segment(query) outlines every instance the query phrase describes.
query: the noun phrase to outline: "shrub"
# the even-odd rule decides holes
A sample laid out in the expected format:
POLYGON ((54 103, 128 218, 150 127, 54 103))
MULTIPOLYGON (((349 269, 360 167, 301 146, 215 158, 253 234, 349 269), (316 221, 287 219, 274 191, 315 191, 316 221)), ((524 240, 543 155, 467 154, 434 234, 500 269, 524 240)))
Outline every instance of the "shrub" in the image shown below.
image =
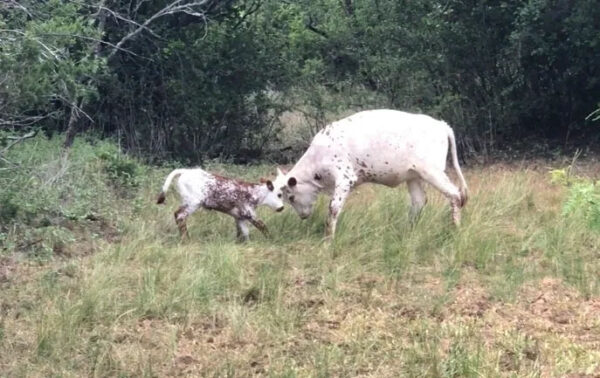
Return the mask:
POLYGON ((568 192, 562 211, 562 216, 582 216, 592 229, 600 230, 600 182, 594 182, 589 179, 572 175, 571 170, 571 165, 567 168, 554 170, 550 171, 551 178, 551 182, 568 187, 568 192))
POLYGON ((139 184, 140 165, 137 161, 120 152, 116 146, 112 144, 104 144, 98 153, 98 155, 105 163, 104 168, 110 179, 115 183, 128 187, 137 187, 139 184))

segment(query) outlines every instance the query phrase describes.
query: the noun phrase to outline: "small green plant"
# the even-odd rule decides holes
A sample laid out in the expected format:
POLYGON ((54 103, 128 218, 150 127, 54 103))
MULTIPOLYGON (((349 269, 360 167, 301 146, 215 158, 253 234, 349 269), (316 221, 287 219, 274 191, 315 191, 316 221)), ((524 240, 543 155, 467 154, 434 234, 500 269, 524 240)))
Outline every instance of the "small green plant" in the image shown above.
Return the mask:
POLYGON ((587 180, 575 183, 570 187, 567 198, 563 206, 563 216, 568 216, 574 214, 578 214, 584 217, 591 228, 600 230, 600 183, 587 180))
POLYGON ((576 159, 579 155, 579 150, 575 155, 572 162, 568 167, 560 169, 555 169, 550 171, 550 179, 551 183, 567 187, 569 188, 567 196, 562 209, 562 214, 564 217, 571 216, 582 216, 592 229, 600 229, 600 182, 595 183, 591 180, 587 178, 578 176, 573 173, 576 159))
POLYGON ((19 208, 18 205, 13 202, 13 193, 9 191, 1 194, 0 197, 0 224, 7 224, 17 217, 18 212, 19 208))
POLYGON ((126 187, 137 187, 139 184, 139 179, 140 167, 138 162, 122 153, 113 144, 106 144, 97 155, 105 162, 105 170, 110 178, 115 182, 126 187))

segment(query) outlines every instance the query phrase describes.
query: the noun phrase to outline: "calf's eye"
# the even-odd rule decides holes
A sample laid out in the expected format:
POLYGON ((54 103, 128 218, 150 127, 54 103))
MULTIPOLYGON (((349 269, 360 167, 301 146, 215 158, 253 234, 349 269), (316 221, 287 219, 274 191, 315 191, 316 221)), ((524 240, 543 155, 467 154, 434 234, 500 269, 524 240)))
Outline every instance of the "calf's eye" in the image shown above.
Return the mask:
POLYGON ((278 195, 278 198, 281 198, 282 196, 282 195, 280 192, 278 195))

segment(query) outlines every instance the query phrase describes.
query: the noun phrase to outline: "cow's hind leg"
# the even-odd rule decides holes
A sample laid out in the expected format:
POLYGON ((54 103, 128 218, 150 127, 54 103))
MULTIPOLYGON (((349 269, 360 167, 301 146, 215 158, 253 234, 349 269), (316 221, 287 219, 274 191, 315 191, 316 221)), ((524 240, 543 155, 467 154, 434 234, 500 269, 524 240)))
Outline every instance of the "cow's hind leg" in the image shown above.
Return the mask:
POLYGON ((461 197, 459 189, 452 183, 444 171, 421 169, 423 168, 415 167, 414 170, 418 173, 421 178, 429 183, 444 194, 450 201, 452 217, 454 224, 458 226, 460 223, 460 211, 461 197))
POLYGON ((422 209, 427 202, 426 193, 423 187, 421 179, 412 179, 407 182, 409 192, 411 199, 411 208, 409 213, 409 217, 411 224, 415 225, 418 220, 421 213, 422 209))

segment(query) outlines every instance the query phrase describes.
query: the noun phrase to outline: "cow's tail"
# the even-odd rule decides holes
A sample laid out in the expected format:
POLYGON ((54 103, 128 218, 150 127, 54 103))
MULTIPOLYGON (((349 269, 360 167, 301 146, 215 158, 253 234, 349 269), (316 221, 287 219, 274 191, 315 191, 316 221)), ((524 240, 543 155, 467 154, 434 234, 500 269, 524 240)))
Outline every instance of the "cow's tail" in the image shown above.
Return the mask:
POLYGON ((458 160, 456 142, 454 133, 451 127, 448 127, 449 131, 448 136, 451 154, 453 166, 455 170, 460 181, 460 188, 459 186, 461 200, 460 207, 464 206, 467 202, 468 198, 468 188, 460 167, 458 160))
POLYGON ((175 169, 168 175, 163 185, 162 190, 159 195, 157 199, 157 204, 160 204, 164 203, 166 198, 166 194, 171 183, 174 178, 180 175, 185 172, 185 169, 175 169))

